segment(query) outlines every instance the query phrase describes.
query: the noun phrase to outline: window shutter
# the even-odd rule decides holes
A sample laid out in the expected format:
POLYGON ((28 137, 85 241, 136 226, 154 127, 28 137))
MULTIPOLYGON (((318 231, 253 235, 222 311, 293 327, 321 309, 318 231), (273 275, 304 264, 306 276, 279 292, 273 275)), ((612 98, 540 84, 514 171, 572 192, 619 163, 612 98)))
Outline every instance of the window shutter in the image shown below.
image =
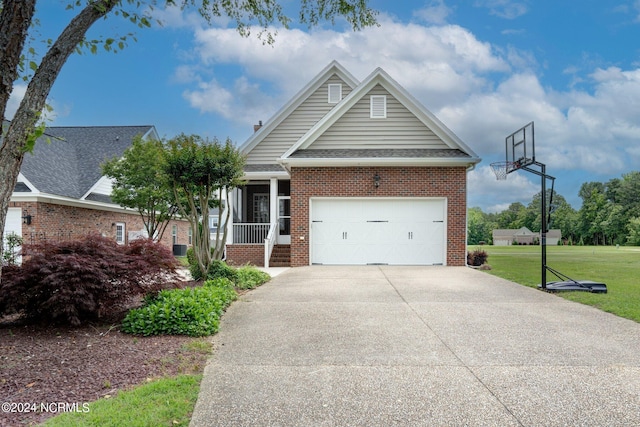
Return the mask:
POLYGON ((370 118, 386 118, 387 114, 386 107, 386 95, 372 95, 370 98, 370 118))
POLYGON ((342 85, 340 84, 329 84, 328 87, 328 103, 333 104, 340 102, 342 98, 342 85))

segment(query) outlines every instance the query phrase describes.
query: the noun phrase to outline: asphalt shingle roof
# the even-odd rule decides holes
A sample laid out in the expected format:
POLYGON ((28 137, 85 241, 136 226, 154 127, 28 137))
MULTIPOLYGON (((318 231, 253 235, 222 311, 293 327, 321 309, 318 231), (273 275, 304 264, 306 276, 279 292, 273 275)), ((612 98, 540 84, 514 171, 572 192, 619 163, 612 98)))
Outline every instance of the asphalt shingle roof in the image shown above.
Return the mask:
POLYGON ((243 167, 245 172, 280 172, 285 170, 281 165, 277 164, 247 164, 243 167))
POLYGON ((74 198, 81 198, 102 176, 100 165, 106 160, 122 156, 126 148, 130 146, 134 137, 138 135, 144 135, 154 127, 148 125, 144 126, 128 126, 66 127, 48 127, 44 136, 38 139, 32 154, 26 153, 20 172, 41 192, 74 198))

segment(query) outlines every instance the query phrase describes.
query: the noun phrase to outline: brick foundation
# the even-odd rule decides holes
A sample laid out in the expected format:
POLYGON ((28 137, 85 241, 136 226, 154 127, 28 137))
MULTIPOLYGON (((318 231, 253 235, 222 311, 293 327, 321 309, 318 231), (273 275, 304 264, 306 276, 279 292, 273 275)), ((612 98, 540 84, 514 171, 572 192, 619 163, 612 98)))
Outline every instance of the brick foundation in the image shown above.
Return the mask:
POLYGON ((314 197, 447 197, 447 266, 464 266, 466 262, 466 167, 308 167, 293 167, 291 171, 291 266, 309 266, 309 198, 314 197), (375 187, 373 178, 377 173, 380 177, 379 188, 375 187))
POLYGON ((264 266, 264 244, 235 244, 226 246, 226 262, 230 265, 238 266, 248 263, 257 266, 264 266))

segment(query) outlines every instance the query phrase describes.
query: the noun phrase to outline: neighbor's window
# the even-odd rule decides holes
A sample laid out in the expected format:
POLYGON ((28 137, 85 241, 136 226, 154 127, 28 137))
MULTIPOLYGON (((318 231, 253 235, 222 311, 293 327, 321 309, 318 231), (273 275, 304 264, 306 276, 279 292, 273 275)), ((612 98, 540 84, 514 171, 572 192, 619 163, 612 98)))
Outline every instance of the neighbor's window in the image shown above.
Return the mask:
POLYGON ((177 236, 178 232, 177 229, 177 225, 173 225, 172 228, 172 244, 175 245, 178 243, 178 239, 177 236))
POLYGON ((188 244, 191 245, 193 244, 193 230, 191 226, 190 226, 188 230, 188 244))
POLYGON ((125 223, 117 223, 115 224, 116 230, 116 235, 115 239, 118 244, 123 245, 126 243, 125 240, 125 223))
POLYGON ((386 99, 386 95, 371 95, 370 100, 370 118, 386 118, 387 116, 386 99))

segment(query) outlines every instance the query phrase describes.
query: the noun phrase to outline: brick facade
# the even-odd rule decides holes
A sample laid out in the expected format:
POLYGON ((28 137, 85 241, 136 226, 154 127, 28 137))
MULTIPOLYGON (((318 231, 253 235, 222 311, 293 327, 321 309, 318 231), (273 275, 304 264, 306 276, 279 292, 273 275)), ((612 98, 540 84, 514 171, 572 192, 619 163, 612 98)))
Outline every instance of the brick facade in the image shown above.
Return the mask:
MULTIPOLYGON (((116 223, 125 223, 125 239, 128 239, 128 232, 144 230, 144 226, 141 217, 136 213, 117 212, 38 202, 11 202, 10 207, 22 207, 22 215, 31 215, 31 224, 22 224, 22 235, 25 243, 35 243, 44 239, 57 241, 73 239, 87 234, 98 233, 115 239, 116 223)), ((189 224, 185 221, 172 221, 168 226, 160 242, 171 249, 173 244, 172 228, 175 224, 177 233, 176 239, 178 244, 189 245, 189 224)))
POLYGON ((235 244, 226 246, 226 262, 230 265, 239 266, 248 263, 257 266, 264 266, 264 244, 235 244))
POLYGON ((447 266, 464 266, 466 262, 466 167, 292 167, 291 172, 291 266, 309 266, 309 198, 314 197, 447 197, 447 266), (377 173, 380 178, 379 187, 375 187, 373 178, 377 173))

